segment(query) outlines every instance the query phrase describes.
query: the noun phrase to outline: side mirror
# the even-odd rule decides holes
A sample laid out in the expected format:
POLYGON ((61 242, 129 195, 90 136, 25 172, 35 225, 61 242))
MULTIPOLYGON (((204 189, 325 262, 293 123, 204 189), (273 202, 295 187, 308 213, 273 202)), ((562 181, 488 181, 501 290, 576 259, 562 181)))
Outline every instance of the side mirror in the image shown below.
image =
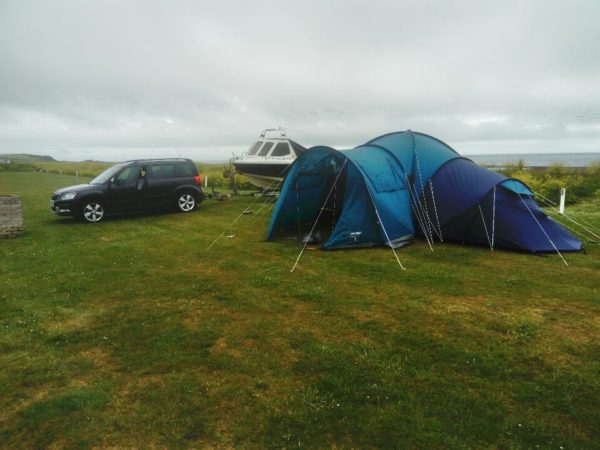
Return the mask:
POLYGON ((118 179, 114 176, 110 178, 110 183, 116 185, 120 184, 118 183, 118 179))

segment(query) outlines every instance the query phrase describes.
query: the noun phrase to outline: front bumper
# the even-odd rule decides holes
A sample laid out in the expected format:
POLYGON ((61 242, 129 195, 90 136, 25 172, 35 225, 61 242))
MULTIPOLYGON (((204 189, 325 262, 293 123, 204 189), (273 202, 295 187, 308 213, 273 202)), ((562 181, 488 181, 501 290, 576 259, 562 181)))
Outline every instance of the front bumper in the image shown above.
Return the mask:
POLYGON ((64 201, 60 201, 50 200, 50 209, 52 213, 63 216, 68 216, 73 215, 74 209, 70 202, 64 201))

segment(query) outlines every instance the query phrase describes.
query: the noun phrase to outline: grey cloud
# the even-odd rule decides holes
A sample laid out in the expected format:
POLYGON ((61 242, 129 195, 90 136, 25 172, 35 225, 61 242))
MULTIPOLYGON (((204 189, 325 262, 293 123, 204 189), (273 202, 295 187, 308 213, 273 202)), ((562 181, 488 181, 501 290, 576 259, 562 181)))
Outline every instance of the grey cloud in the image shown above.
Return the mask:
POLYGON ((263 128, 282 125, 301 143, 353 146, 384 132, 410 128, 434 134, 464 152, 566 150, 600 150, 600 56, 598 48, 600 3, 592 1, 510 1, 506 2, 436 1, 410 2, 384 1, 279 2, 131 1, 2 1, 0 11, 0 152, 23 151, 49 153, 64 159, 94 158, 103 159, 180 153, 200 159, 227 158, 231 151, 245 150, 263 128))

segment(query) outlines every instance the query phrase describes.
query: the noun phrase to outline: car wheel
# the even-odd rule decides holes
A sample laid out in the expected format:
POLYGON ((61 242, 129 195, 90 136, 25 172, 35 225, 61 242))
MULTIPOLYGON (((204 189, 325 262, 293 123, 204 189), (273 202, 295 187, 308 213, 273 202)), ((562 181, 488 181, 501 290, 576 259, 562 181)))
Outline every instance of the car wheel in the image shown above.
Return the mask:
POLYGON ((196 198, 190 192, 186 192, 177 195, 176 206, 178 211, 183 212, 190 212, 194 210, 196 206, 196 198))
POLYGON ((96 200, 91 200, 93 201, 88 201, 83 204, 80 215, 81 219, 85 222, 91 223, 95 223, 101 221, 105 215, 105 211, 104 206, 100 202, 96 200))

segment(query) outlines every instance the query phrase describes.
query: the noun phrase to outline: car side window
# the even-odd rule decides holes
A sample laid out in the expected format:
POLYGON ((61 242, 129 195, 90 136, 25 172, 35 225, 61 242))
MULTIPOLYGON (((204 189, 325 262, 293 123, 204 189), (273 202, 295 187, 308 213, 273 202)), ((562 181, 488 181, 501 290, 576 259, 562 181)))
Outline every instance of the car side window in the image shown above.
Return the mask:
POLYGON ((139 167, 133 166, 129 166, 122 170, 116 177, 116 185, 123 187, 135 186, 137 182, 139 174, 139 167))
POLYGON ((192 165, 188 163, 189 164, 177 164, 175 167, 175 176, 180 177, 192 177, 196 174, 194 174, 194 169, 192 165))
POLYGON ((170 164, 158 164, 156 165, 151 165, 149 168, 150 177, 153 178, 158 179, 174 177, 174 165, 170 164))

